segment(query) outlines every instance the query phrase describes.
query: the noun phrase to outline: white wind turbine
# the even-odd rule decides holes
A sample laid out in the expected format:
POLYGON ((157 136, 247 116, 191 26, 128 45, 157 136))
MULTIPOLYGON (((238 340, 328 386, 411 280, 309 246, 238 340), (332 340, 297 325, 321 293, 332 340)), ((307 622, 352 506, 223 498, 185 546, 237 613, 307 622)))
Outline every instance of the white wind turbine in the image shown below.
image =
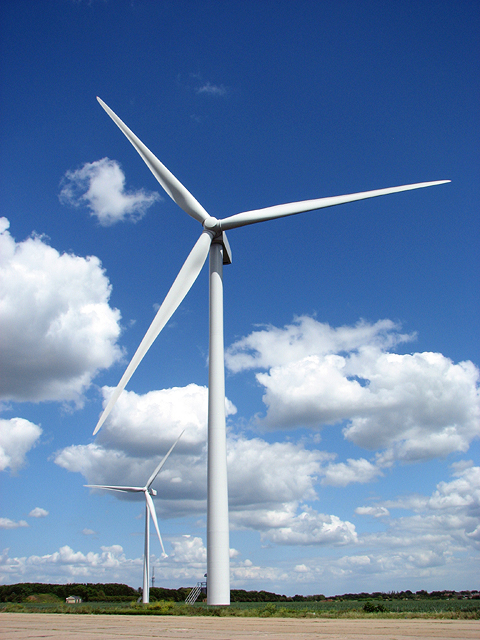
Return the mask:
POLYGON ((157 495, 157 491, 151 487, 152 485, 178 441, 185 431, 182 431, 174 443, 149 478, 144 487, 121 486, 99 485, 84 485, 85 487, 110 490, 127 493, 144 493, 146 503, 145 520, 144 560, 143 567, 143 590, 142 599, 143 603, 149 603, 150 552, 149 546, 150 528, 150 516, 151 516, 156 529, 162 550, 162 557, 167 557, 159 529, 154 503, 152 497, 157 495))
POLYGON ((229 560, 229 534, 226 454, 223 318, 223 264, 231 264, 231 253, 225 232, 238 227, 364 199, 446 183, 451 180, 419 183, 358 193, 290 203, 244 212, 219 220, 209 215, 193 196, 101 99, 96 99, 133 145, 168 195, 189 215, 203 225, 203 232, 191 251, 118 385, 112 394, 96 426, 94 434, 100 429, 135 370, 154 341, 182 301, 198 276, 210 253, 209 393, 208 418, 207 546, 208 603, 214 605, 230 605, 229 560))

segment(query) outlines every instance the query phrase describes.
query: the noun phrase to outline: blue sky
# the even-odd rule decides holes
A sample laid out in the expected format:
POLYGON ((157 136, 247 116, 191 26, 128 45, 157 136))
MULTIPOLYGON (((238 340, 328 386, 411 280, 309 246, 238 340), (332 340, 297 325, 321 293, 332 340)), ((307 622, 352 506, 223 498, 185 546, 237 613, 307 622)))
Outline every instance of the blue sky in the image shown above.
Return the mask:
POLYGON ((143 502, 87 490, 83 484, 139 484, 145 481, 183 428, 185 433, 155 483, 157 512, 168 558, 162 559, 158 539, 150 542, 157 586, 191 586, 206 573, 206 421, 208 330, 208 297, 206 268, 133 377, 112 416, 96 437, 91 436, 109 389, 116 385, 199 233, 199 226, 173 203, 96 100, 98 94, 215 217, 276 204, 432 180, 451 179, 451 183, 241 228, 228 233, 234 262, 224 270, 232 587, 293 594, 478 588, 480 529, 478 267, 479 10, 477 2, 323 2, 49 1, 8 0, 1 4, 1 101, 0 460, 2 471, 0 582, 125 582, 137 588, 142 582, 143 502))

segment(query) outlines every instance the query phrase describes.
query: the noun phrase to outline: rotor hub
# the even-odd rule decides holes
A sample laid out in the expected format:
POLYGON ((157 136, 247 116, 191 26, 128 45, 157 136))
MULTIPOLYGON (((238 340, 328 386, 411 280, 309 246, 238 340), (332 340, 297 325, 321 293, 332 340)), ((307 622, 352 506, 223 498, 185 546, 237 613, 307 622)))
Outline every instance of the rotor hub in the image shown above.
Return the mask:
POLYGON ((220 222, 217 218, 210 216, 204 221, 203 226, 206 230, 211 231, 215 233, 220 232, 220 222))

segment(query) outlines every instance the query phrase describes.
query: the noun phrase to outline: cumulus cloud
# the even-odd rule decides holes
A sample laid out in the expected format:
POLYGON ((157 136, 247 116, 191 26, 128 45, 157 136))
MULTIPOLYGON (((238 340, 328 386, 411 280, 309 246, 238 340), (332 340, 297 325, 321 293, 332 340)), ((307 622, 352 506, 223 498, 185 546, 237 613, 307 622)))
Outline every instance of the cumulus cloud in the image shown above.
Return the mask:
POLYGON ((3 529, 14 529, 22 527, 27 527, 29 526, 27 522, 25 520, 21 520, 17 522, 10 519, 1 517, 0 520, 0 528, 3 529))
POLYGON ((269 530, 261 534, 262 538, 278 544, 299 545, 327 545, 331 546, 353 544, 357 543, 357 534, 354 525, 347 521, 343 521, 335 515, 327 515, 319 513, 309 507, 305 507, 302 512, 292 518, 286 526, 269 530))
MULTIPOLYGON (((181 429, 187 428, 174 452, 154 483, 158 493, 157 509, 162 518, 206 513, 206 422, 207 394, 205 388, 189 384, 186 388, 175 388, 138 395, 133 392, 126 392, 105 427, 105 432, 94 444, 69 446, 56 454, 55 463, 69 471, 82 473, 88 484, 124 484, 138 486, 144 483, 181 429)), ((271 444, 260 438, 248 439, 244 436, 229 434, 227 441, 227 459, 229 478, 230 521, 234 529, 251 529, 259 531, 264 540, 278 544, 341 545, 356 542, 355 526, 332 515, 320 514, 303 504, 304 500, 317 498, 315 487, 318 477, 324 473, 323 466, 333 458, 330 454, 289 442, 271 444)), ((182 539, 183 553, 202 553, 197 539, 182 539)), ((118 493, 117 499, 132 499, 129 495, 118 493)), ((179 558, 178 540, 174 549, 179 558)))
POLYGON ((287 584, 290 592, 293 585, 298 584, 298 574, 282 567, 276 566, 267 566, 254 563, 248 560, 231 564, 230 572, 232 580, 232 588, 257 589, 255 590, 265 589, 266 585, 271 585, 270 590, 283 593, 287 584))
POLYGON ((324 485, 330 485, 340 487, 344 487, 353 482, 364 483, 370 482, 378 476, 383 474, 377 466, 363 458, 357 460, 348 458, 347 463, 329 463, 323 471, 324 476, 321 482, 324 485))
POLYGON ((158 193, 143 190, 131 191, 125 191, 125 176, 118 162, 106 158, 90 163, 86 163, 80 168, 74 171, 67 171, 61 183, 62 188, 59 197, 62 203, 78 207, 85 206, 89 209, 91 216, 96 217, 102 226, 110 226, 120 221, 129 220, 134 222, 142 218, 150 206, 162 199, 158 193))
POLYGON ((38 518, 42 518, 48 516, 49 512, 43 508, 37 507, 30 511, 29 516, 30 517, 38 518))
MULTIPOLYGON (((386 572, 391 579, 409 579, 411 588, 426 588, 428 580, 446 579, 450 583, 455 579, 458 584, 464 584, 467 576, 471 577, 475 571, 475 551, 480 550, 480 466, 463 466, 453 471, 454 480, 440 482, 430 496, 417 494, 403 496, 367 507, 359 507, 355 510, 358 515, 367 515, 379 518, 384 518, 385 529, 371 533, 366 533, 359 537, 359 545, 365 549, 366 573, 380 578, 386 572), (399 508, 404 515, 394 516, 399 508)), ((340 563, 345 576, 358 572, 358 568, 353 565, 352 558, 345 556, 340 563)))
MULTIPOLYGON (((387 467, 396 460, 417 461, 467 450, 472 439, 480 435, 480 419, 479 370, 471 361, 456 363, 439 353, 419 353, 400 355, 389 350, 415 337, 399 333, 399 326, 386 319, 373 324, 361 322, 352 327, 333 328, 310 317, 301 317, 282 329, 271 327, 260 329, 234 343, 228 350, 226 362, 232 372, 253 369, 267 369, 256 374, 256 379, 265 390, 263 400, 267 409, 262 425, 271 428, 319 427, 326 424, 347 423, 343 430, 344 436, 358 446, 378 452, 376 467, 387 467)), ((378 472, 371 465, 362 463, 373 478, 378 472)), ((353 473, 354 464, 342 469, 353 473)))
POLYGON ((33 236, 17 244, 8 231, 9 223, 5 218, 0 218, 0 265, 3 273, 0 282, 0 398, 5 400, 28 401, 57 400, 82 404, 84 391, 89 387, 93 378, 100 369, 108 368, 122 355, 117 343, 120 332, 120 312, 109 306, 111 287, 98 258, 61 254, 47 244, 43 237, 33 236))
POLYGON ((342 352, 353 352, 367 344, 384 350, 414 339, 416 334, 401 334, 399 325, 387 319, 371 324, 361 320, 353 326, 332 327, 326 323, 322 323, 309 316, 302 316, 295 319, 293 323, 282 328, 278 328, 271 325, 253 332, 249 335, 236 341, 227 349, 226 362, 232 373, 250 369, 268 369, 272 367, 286 365, 312 355, 322 356, 342 352))
POLYGON ((171 541, 173 551, 171 555, 174 562, 187 565, 202 566, 206 565, 207 559, 207 554, 205 545, 200 537, 188 535, 185 535, 180 538, 175 539, 171 541))
POLYGON ((315 487, 317 477, 321 472, 321 465, 329 456, 323 452, 306 450, 303 446, 288 442, 270 444, 259 438, 247 439, 243 437, 230 438, 228 444, 227 462, 229 474, 229 492, 231 508, 235 509, 255 506, 259 509, 268 508, 297 500, 316 499, 315 487))
MULTIPOLYGON (((453 467, 453 480, 439 482, 431 495, 408 495, 356 509, 355 513, 381 519, 384 529, 369 533, 358 533, 353 538, 350 553, 338 557, 334 551, 327 556, 308 556, 308 561, 300 562, 288 569, 288 581, 293 584, 300 581, 314 591, 319 584, 328 585, 326 593, 345 592, 345 585, 354 582, 356 591, 390 590, 393 581, 401 588, 413 590, 447 588, 463 589, 464 584, 476 584, 478 570, 476 552, 480 547, 480 467, 463 463, 453 467), (395 510, 401 510, 401 517, 395 515, 395 510)), ((290 515, 295 523, 293 531, 285 530, 289 540, 309 540, 309 534, 317 526, 320 534, 323 530, 316 524, 315 513, 310 512, 305 524, 299 522, 298 516, 290 515)), ((333 522, 341 536, 345 531, 348 546, 349 527, 333 522)), ((273 541, 276 535, 270 535, 266 540, 273 541)), ((276 534, 284 535, 282 527, 276 534)))
MULTIPOLYGON (((229 471, 229 496, 232 524, 238 527, 246 525, 255 528, 265 528, 263 520, 265 512, 271 512, 268 526, 273 526, 274 518, 280 524, 283 505, 296 501, 316 497, 314 486, 324 457, 321 452, 309 451, 291 443, 278 443, 272 446, 260 439, 247 440, 239 437, 228 439, 227 448, 229 471), (279 455, 283 465, 278 464, 279 455)), ((165 438, 165 446, 153 445, 149 457, 142 457, 96 444, 70 446, 57 453, 55 463, 69 471, 82 473, 86 480, 86 484, 128 485, 139 486, 145 481, 171 445, 173 438, 165 438)), ((163 518, 195 513, 205 514, 206 494, 206 443, 203 441, 200 452, 190 451, 188 442, 182 446, 182 439, 154 483, 159 495, 158 509, 163 518)), ((133 499, 127 494, 114 494, 119 499, 133 499)))
MULTIPOLYGON (((66 448, 57 454, 54 462, 69 471, 82 473, 87 484, 142 486, 146 481, 168 449, 161 449, 156 457, 154 448, 150 458, 128 456, 122 451, 111 450, 96 444, 74 445, 66 448)), ((153 486, 158 492, 159 499, 158 512, 165 516, 180 516, 190 512, 203 511, 206 492, 206 464, 199 464, 198 456, 181 455, 177 447, 155 481, 153 486)), ((121 500, 134 500, 140 497, 135 495, 108 492, 112 496, 121 500)), ((103 490, 91 490, 98 494, 103 490)))
MULTIPOLYGON (((150 455, 152 450, 169 446, 182 430, 186 430, 177 446, 177 450, 182 450, 186 447, 193 452, 199 453, 205 445, 207 434, 208 387, 190 384, 185 387, 177 387, 152 391, 143 395, 128 391, 124 391, 119 398, 108 420, 100 432, 97 441, 104 446, 122 450, 131 454, 142 455, 150 455)), ((226 417, 236 414, 236 407, 226 398, 226 417)), ((103 392, 105 406, 114 388, 104 387, 103 392)))
POLYGON ((401 531, 409 531, 419 535, 448 538, 445 552, 455 540, 455 544, 480 549, 480 471, 480 467, 474 465, 453 471, 454 479, 448 482, 443 481, 438 484, 436 489, 430 496, 412 495, 400 497, 395 500, 386 501, 381 505, 390 510, 398 509, 414 511, 415 515, 396 519, 391 526, 401 535, 401 531))
POLYGON ((307 505, 299 505, 298 500, 293 502, 272 504, 271 509, 245 509, 231 512, 231 521, 233 526, 237 528, 248 528, 260 531, 262 541, 282 545, 321 546, 325 545, 334 546, 352 544, 357 544, 357 533, 353 524, 347 521, 343 521, 335 515, 329 515, 318 512, 307 505))
MULTIPOLYGON (((109 418, 93 444, 68 447, 57 454, 55 462, 69 471, 82 473, 88 484, 127 484, 137 486, 145 482, 180 433, 185 430, 173 453, 157 478, 154 485, 162 499, 160 509, 177 515, 194 511, 204 511, 206 492, 206 455, 208 390, 204 387, 193 384, 186 387, 153 391, 143 395, 130 391, 123 392, 109 418)), ((236 408, 227 400, 226 405, 227 415, 234 413, 236 408)), ((104 397, 106 402, 112 389, 104 387, 104 397)), ((118 494, 119 499, 131 499, 130 495, 118 494)))
MULTIPOLYGON (((51 582, 59 583, 92 581, 97 582, 119 582, 129 584, 141 584, 143 568, 143 557, 128 558, 122 546, 117 544, 101 546, 99 551, 91 551, 86 553, 72 549, 69 545, 64 545, 56 551, 42 555, 34 555, 27 557, 10 557, 7 548, 0 557, 0 583, 13 583, 18 581, 51 582)), ((162 580, 178 585, 178 581, 185 580, 187 585, 193 583, 206 571, 206 550, 200 537, 181 536, 170 540, 173 551, 167 559, 157 559, 152 553, 151 564, 161 568, 162 580)))
MULTIPOLYGON (((124 392, 96 441, 86 445, 74 445, 57 452, 55 463, 71 472, 81 473, 88 484, 124 484, 139 486, 145 481, 181 431, 186 430, 154 484, 160 498, 158 508, 163 517, 205 512, 207 451, 207 388, 191 384, 185 387, 153 391, 143 395, 132 392, 124 392)), ((323 473, 324 465, 332 460, 332 455, 318 450, 308 450, 303 445, 290 442, 269 443, 260 438, 249 438, 229 433, 227 439, 227 460, 229 472, 229 499, 233 524, 239 528, 248 526, 262 530, 283 526, 285 508, 290 522, 295 516, 298 504, 308 499, 316 500, 315 484, 323 473)), ((233 414, 236 408, 227 400, 227 415, 233 414)), ((118 494, 118 499, 133 499, 127 494, 118 494)), ((105 388, 106 401, 111 390, 105 388)))
POLYGON ((64 545, 58 551, 40 556, 36 555, 18 558, 10 558, 6 549, 0 560, 0 581, 4 582, 21 579, 25 576, 32 577, 39 581, 54 582, 65 582, 84 581, 93 577, 99 581, 111 581, 100 579, 111 575, 114 581, 132 582, 126 578, 128 573, 141 572, 142 558, 134 559, 127 559, 121 545, 101 546, 101 552, 90 552, 86 553, 75 551, 68 545, 64 545))
POLYGON ((26 455, 30 449, 36 445, 42 433, 41 428, 27 420, 20 418, 14 418, 10 419, 0 419, 0 470, 5 470, 9 467, 13 473, 26 464, 26 455))

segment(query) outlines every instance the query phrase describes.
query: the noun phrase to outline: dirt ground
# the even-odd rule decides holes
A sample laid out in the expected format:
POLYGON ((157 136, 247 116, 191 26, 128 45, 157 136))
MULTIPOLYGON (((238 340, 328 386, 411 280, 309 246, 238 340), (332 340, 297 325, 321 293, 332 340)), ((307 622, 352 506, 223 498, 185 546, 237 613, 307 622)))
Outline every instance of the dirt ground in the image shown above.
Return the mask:
POLYGON ((437 640, 466 639, 480 639, 480 621, 405 619, 390 620, 382 619, 303 619, 269 618, 219 618, 160 616, 36 614, 1 613, 0 618, 0 638, 7 640, 21 640, 35 638, 50 638, 66 640, 92 640, 99 637, 103 640, 135 640, 144 638, 212 640, 240 640, 251 638, 258 640, 341 640, 376 640, 383 638, 390 640, 422 640, 430 638, 437 640))

